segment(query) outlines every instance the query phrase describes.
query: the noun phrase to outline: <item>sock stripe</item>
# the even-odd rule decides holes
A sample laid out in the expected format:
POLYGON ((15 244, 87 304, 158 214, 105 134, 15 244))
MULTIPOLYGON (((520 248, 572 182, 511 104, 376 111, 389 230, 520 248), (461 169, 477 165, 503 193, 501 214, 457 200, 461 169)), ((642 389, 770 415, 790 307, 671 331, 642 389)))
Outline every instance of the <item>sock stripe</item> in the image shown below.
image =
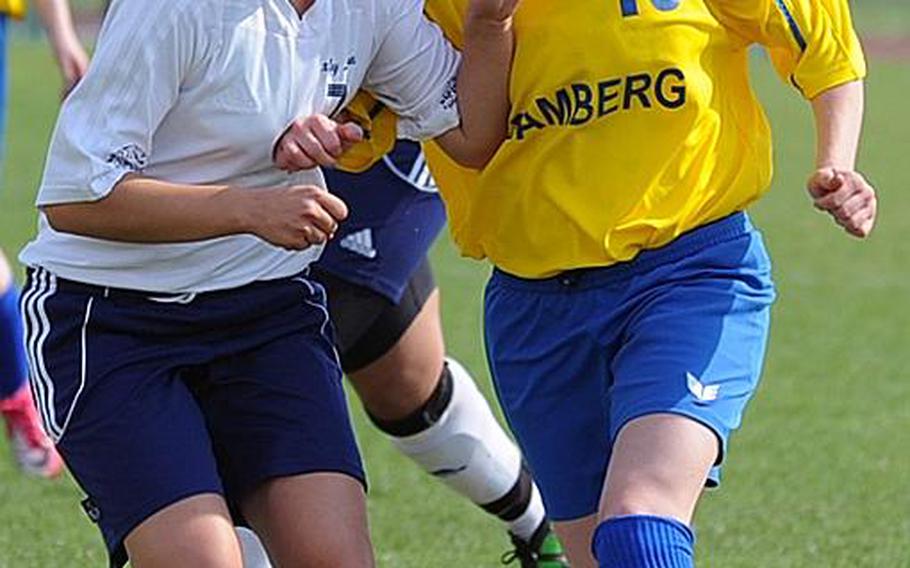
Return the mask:
POLYGON ((485 511, 507 522, 512 521, 520 517, 527 509, 531 501, 533 490, 533 480, 529 472, 523 464, 518 478, 512 488, 504 496, 497 500, 487 504, 480 505, 485 511))

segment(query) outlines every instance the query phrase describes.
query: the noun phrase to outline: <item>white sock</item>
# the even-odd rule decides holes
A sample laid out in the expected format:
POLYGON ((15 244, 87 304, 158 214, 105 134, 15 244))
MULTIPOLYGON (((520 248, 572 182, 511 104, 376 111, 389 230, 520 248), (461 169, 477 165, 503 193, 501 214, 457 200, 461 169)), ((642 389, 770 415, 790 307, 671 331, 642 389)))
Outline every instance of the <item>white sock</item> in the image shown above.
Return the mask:
POLYGON ((529 541, 540 525, 546 515, 544 505, 539 490, 535 484, 532 488, 532 494, 530 503, 524 513, 516 519, 508 523, 510 532, 525 541, 529 541))
POLYGON ((235 527, 236 532, 241 545, 244 568, 272 568, 268 555, 261 541, 254 531, 244 527, 235 527))
MULTIPOLYGON (((523 466, 520 452, 498 423, 488 403, 466 370, 456 360, 448 359, 448 365, 452 378, 452 399, 437 422, 427 429, 412 436, 400 438, 391 437, 393 444, 403 453, 457 492, 480 506, 495 502, 508 494, 518 481, 523 466)), ((511 531, 523 538, 529 538, 545 517, 542 502, 536 487, 533 487, 530 507, 516 519, 507 523, 511 531)))

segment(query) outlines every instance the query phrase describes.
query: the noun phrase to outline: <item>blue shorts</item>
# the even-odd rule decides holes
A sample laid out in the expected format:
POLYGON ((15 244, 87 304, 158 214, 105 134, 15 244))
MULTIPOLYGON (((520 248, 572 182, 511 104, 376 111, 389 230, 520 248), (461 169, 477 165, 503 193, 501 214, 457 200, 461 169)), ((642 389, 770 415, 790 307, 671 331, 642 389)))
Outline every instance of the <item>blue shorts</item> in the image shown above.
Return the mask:
POLYGON ((332 170, 325 172, 329 189, 347 203, 351 215, 341 226, 335 238, 326 248, 317 267, 349 282, 377 292, 395 304, 400 301, 410 278, 422 262, 446 221, 445 210, 418 144, 411 142, 399 141, 391 153, 363 174, 354 175, 332 170))
MULTIPOLYGON (((717 466, 722 462, 729 434, 740 425, 742 414, 759 381, 768 332, 770 308, 775 296, 768 258, 760 235, 745 214, 739 213, 686 234, 661 249, 643 252, 633 261, 609 267, 570 271, 550 279, 526 280, 495 271, 488 285, 485 300, 485 326, 488 357, 500 402, 542 492, 548 512, 556 521, 572 520, 596 513, 613 441, 626 422, 645 415, 669 413, 690 417, 714 430, 720 442, 717 466)), ((717 484, 719 471, 715 467, 710 482, 717 484)))
POLYGON ((86 511, 100 527, 115 567, 125 562, 123 539, 140 523, 164 507, 202 492, 222 494, 236 512, 247 494, 268 479, 312 472, 341 472, 364 482, 361 462, 349 418, 322 287, 302 277, 255 283, 237 289, 191 295, 153 297, 146 293, 110 289, 62 280, 40 268, 31 270, 21 302, 26 325, 27 346, 32 370, 31 384, 44 424, 78 483, 87 494, 86 511))

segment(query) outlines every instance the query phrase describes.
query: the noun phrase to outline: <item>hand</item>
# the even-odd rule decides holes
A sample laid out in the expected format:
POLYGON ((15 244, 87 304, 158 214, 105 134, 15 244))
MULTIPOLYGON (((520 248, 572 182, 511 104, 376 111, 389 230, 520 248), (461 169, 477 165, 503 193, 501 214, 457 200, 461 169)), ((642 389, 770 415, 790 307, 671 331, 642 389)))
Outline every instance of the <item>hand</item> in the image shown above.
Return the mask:
POLYGON ((364 138, 363 131, 360 126, 352 122, 339 123, 323 115, 318 114, 294 121, 278 141, 273 152, 273 158, 277 167, 288 172, 294 172, 319 166, 334 167, 344 152, 364 138))
POLYGON ((89 58, 81 44, 76 37, 74 37, 61 42, 55 49, 55 54, 64 83, 62 95, 64 99, 72 90, 85 74, 89 64, 89 58))
POLYGON ((479 20, 486 20, 494 22, 507 22, 512 18, 521 0, 471 0, 469 6, 469 17, 479 20))
POLYGON ((347 206, 342 200, 320 187, 307 185, 263 189, 251 192, 254 202, 246 207, 244 214, 247 218, 246 232, 252 233, 274 245, 291 250, 303 250, 311 246, 322 244, 333 238, 340 222, 348 216, 347 206))
POLYGON ((830 168, 816 170, 809 180, 807 186, 816 208, 830 214, 838 224, 850 234, 859 238, 867 238, 872 231, 876 220, 877 210, 877 197, 874 189, 859 172, 838 170, 830 168))

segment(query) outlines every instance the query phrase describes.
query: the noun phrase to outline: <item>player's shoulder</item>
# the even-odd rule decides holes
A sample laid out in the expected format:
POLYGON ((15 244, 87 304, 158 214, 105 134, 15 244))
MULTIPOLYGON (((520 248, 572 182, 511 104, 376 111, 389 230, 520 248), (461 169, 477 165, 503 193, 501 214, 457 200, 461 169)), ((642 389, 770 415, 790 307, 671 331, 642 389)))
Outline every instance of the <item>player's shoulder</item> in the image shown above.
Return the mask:
POLYGON ((146 0, 114 0, 111 4, 105 22, 142 21, 145 28, 152 28, 155 24, 180 25, 194 25, 218 22, 224 10, 224 5, 231 2, 222 0, 157 0, 151 3, 146 0))
POLYGON ((420 11, 423 7, 424 0, 343 0, 338 4, 345 4, 351 11, 369 15, 377 20, 378 24, 386 24, 405 15, 409 12, 420 11))

